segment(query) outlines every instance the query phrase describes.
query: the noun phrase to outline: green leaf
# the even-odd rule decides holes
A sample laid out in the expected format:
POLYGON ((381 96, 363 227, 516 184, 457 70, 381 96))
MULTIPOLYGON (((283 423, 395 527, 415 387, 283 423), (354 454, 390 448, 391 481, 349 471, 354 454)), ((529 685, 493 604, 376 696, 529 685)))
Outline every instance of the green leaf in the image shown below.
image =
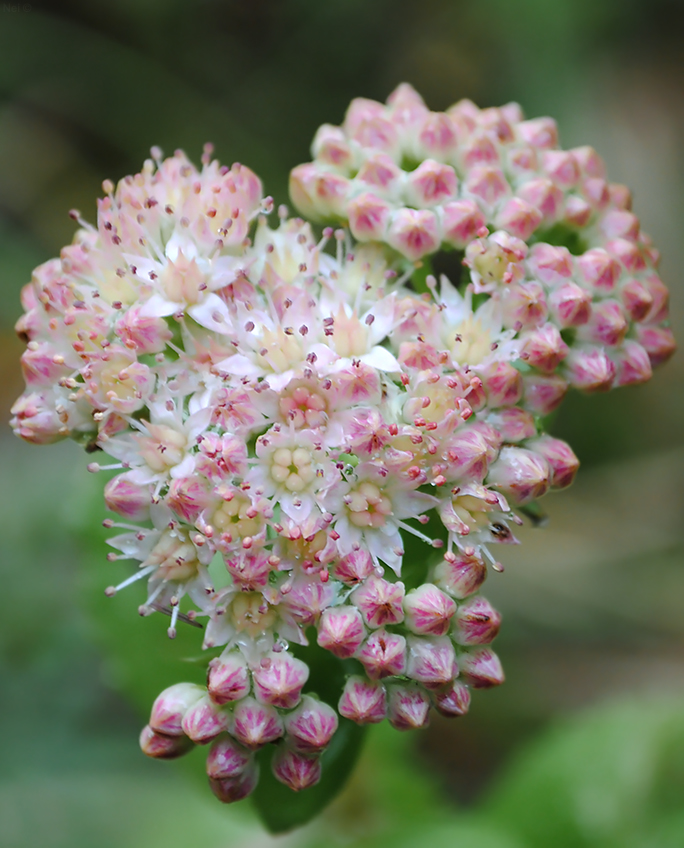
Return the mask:
POLYGON ((366 729, 341 717, 339 727, 330 745, 322 757, 322 778, 318 784, 297 794, 275 779, 271 770, 270 763, 275 749, 271 745, 261 750, 258 756, 261 768, 259 783, 253 795, 253 802, 263 822, 271 833, 281 833, 300 827, 319 815, 343 788, 355 765, 362 748, 366 729))

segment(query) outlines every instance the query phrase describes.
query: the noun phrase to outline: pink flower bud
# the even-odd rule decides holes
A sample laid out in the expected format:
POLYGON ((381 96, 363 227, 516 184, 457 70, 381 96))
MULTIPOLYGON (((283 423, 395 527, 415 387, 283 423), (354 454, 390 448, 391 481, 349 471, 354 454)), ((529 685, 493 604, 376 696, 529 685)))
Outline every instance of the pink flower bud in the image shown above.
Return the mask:
POLYGON ((148 725, 142 729, 139 740, 141 749, 146 756, 159 759, 172 759, 181 756, 189 751, 194 745, 192 741, 187 737, 183 735, 166 735, 155 731, 148 725))
POLYGON ((150 727, 156 732, 171 736, 180 736, 184 734, 182 723, 184 715, 192 707, 204 696, 206 690, 202 687, 191 683, 179 683, 164 690, 156 699, 153 705, 150 718, 150 727))
POLYGON ((485 225, 486 221, 484 216, 477 205, 473 200, 462 199, 447 203, 442 207, 442 218, 443 238, 445 242, 457 248, 462 249, 474 238, 479 230, 485 225))
POLYGON ((655 367, 667 361, 674 353, 677 347, 672 331, 666 327, 637 325, 637 337, 639 342, 647 352, 652 366, 655 367))
POLYGON ((48 387, 58 382, 62 377, 66 377, 73 369, 64 363, 64 357, 59 355, 56 349, 47 342, 34 342, 31 347, 25 350, 21 357, 21 368, 27 386, 31 388, 48 387))
POLYGON ((593 210, 591 204, 583 198, 577 195, 566 196, 564 216, 564 221, 573 226, 581 228, 585 227, 589 223, 593 210))
POLYGON ((487 398, 488 405, 492 408, 515 405, 521 399, 523 387, 522 375, 511 363, 503 361, 493 360, 486 365, 476 366, 477 375, 482 379, 487 398))
POLYGON ((481 432, 471 427, 458 430, 453 437, 449 439, 445 447, 445 456, 449 466, 449 478, 455 480, 462 479, 472 481, 481 482, 487 474, 489 463, 497 455, 495 451, 481 432))
POLYGON ((382 629, 372 632, 357 654, 357 658, 361 661, 370 679, 380 679, 388 676, 404 674, 406 667, 406 641, 403 636, 382 629))
POLYGON ((242 655, 236 651, 232 651, 212 660, 209 664, 208 675, 208 691, 211 698, 215 703, 221 705, 244 698, 250 693, 250 676, 247 664, 242 655))
POLYGON ((293 745, 296 749, 305 753, 319 753, 327 747, 338 727, 338 721, 337 714, 333 708, 326 703, 308 695, 304 695, 298 707, 286 716, 284 720, 288 742, 293 745))
POLYGON ((409 636, 408 641, 408 658, 407 673, 408 677, 421 683, 428 688, 437 688, 453 680, 458 674, 458 668, 455 655, 454 647, 448 636, 409 636))
POLYGON ((443 113, 429 112, 426 116, 419 133, 419 143, 420 147, 419 158, 430 156, 440 161, 449 159, 457 144, 457 137, 455 124, 450 115, 443 113))
POLYGON ((360 611, 366 623, 371 627, 375 628, 402 622, 404 617, 402 604, 405 592, 405 588, 402 582, 391 583, 382 578, 372 575, 352 593, 351 601, 360 611))
POLYGON ((362 582, 372 574, 374 566, 372 558, 369 552, 361 548, 347 555, 337 562, 334 568, 334 575, 337 579, 350 586, 354 586, 362 582))
POLYGON ((563 340, 557 327, 550 322, 521 336, 522 346, 521 358, 530 365, 546 373, 552 373, 567 355, 569 349, 563 340))
POLYGON ((449 687, 434 693, 434 701, 437 711, 445 717, 457 717, 465 715, 469 711, 471 697, 469 689, 464 683, 459 680, 455 680, 449 687))
POLYGON ((528 181, 519 188, 518 195, 538 211, 544 224, 548 226, 556 221, 560 216, 564 196, 562 190, 547 178, 540 177, 528 181))
POLYGON ((276 709, 269 705, 261 704, 250 696, 236 703, 233 713, 231 725, 231 733, 238 741, 251 750, 257 749, 270 742, 274 741, 282 736, 284 731, 282 721, 276 709))
POLYGON ((479 165, 472 168, 469 173, 465 185, 466 192, 479 201, 485 209, 491 210, 510 193, 510 187, 501 169, 495 166, 479 165))
POLYGON ((243 591, 260 591, 267 585, 272 568, 265 550, 256 551, 240 551, 236 556, 225 559, 226 569, 233 579, 235 585, 243 591))
POLYGON ((621 184, 611 183, 609 186, 610 199, 612 204, 620 210, 631 210, 632 206, 632 195, 630 189, 626 186, 621 184))
POLYGON ((394 728, 401 731, 419 729, 429 724, 430 699, 426 691, 417 684, 403 684, 388 686, 388 719, 394 728))
POLYGON ((210 741, 227 729, 229 721, 229 714, 212 700, 208 693, 187 710, 183 718, 182 725, 183 732, 197 744, 203 744, 210 741))
POLYGON ((342 215, 344 211, 344 201, 348 192, 349 182, 346 178, 332 173, 320 171, 313 162, 295 167, 290 174, 290 195, 294 204, 304 215, 318 221, 342 215))
POLYGON ((356 176, 355 182, 360 182, 372 187, 373 193, 386 197, 394 198, 399 192, 403 173, 390 157, 385 154, 374 154, 364 162, 356 176))
POLYGON ((253 672, 254 689, 257 700, 264 704, 268 704, 283 709, 291 709, 299 703, 302 689, 309 677, 309 667, 302 661, 284 651, 279 653, 271 652, 262 659, 260 665, 253 672))
POLYGON ((608 185, 604 179, 598 178, 591 178, 580 181, 580 189, 584 198, 594 210, 603 210, 610 203, 610 195, 608 185))
POLYGON ((148 518, 151 501, 151 494, 150 487, 138 485, 131 480, 130 471, 110 479, 105 486, 104 493, 105 502, 108 509, 132 521, 143 521, 148 518))
POLYGON ((542 375, 530 374, 523 377, 524 393, 524 407, 539 415, 546 415, 553 411, 559 406, 567 392, 568 382, 559 375, 542 375))
POLYGON ((657 274, 651 273, 645 278, 644 283, 652 300, 651 306, 643 320, 649 323, 658 323, 667 319, 669 308, 669 291, 657 274))
POLYGON ((520 283, 512 283, 504 289, 502 297, 502 314, 504 326, 511 328, 524 327, 534 327, 544 322, 548 313, 545 294, 542 286, 536 280, 520 283))
POLYGON ((519 138, 534 147, 541 149, 552 149, 558 145, 558 132, 556 123, 552 118, 543 117, 519 122, 516 128, 519 138))
POLYGON ((406 208, 401 208, 393 215, 387 238, 388 243, 407 258, 413 261, 437 250, 441 241, 441 235, 438 221, 435 213, 429 210, 418 210, 406 208))
POLYGON ((532 248, 528 262, 531 269, 539 280, 548 285, 561 285, 572 277, 573 271, 573 259, 567 248, 543 243, 538 243, 532 248))
POLYGON ((383 240, 385 236, 391 213, 391 205, 386 201, 382 200, 369 192, 365 192, 352 200, 347 207, 350 228, 354 237, 360 241, 383 240))
POLYGON ((252 761, 254 755, 226 734, 212 743, 206 762, 206 771, 209 777, 215 779, 235 778, 242 773, 252 761))
POLYGON ((457 609, 454 601, 434 585, 429 583, 425 583, 409 592, 404 600, 405 624, 412 633, 442 636, 448 632, 451 619, 457 609))
POLYGON ((543 169, 556 184, 566 189, 572 187, 580 179, 580 169, 577 161, 571 151, 553 150, 543 152, 542 161, 543 169))
POLYGON ((321 777, 321 766, 320 757, 300 752, 281 745, 275 753, 272 760, 272 771, 277 780, 296 792, 306 789, 318 783, 321 777))
POLYGON ((481 647, 459 654, 459 663, 462 675, 475 689, 491 687, 502 684, 506 679, 498 656, 490 649, 486 647, 481 647))
POLYGON ((566 442, 547 435, 542 435, 527 442, 526 447, 544 457, 552 471, 551 487, 556 488, 565 488, 572 483, 579 467, 579 460, 566 442))
POLYGON ((373 115, 359 122, 350 134, 352 139, 362 147, 371 150, 375 150, 386 153, 396 159, 399 152, 398 137, 396 129, 390 121, 380 115, 373 115))
POLYGON ((627 340, 619 350, 614 353, 613 360, 616 366, 617 374, 614 385, 619 386, 638 384, 648 381, 652 375, 651 363, 647 352, 637 341, 627 340))
POLYGON ((645 285, 637 279, 628 279, 621 287, 620 293, 622 305, 631 319, 638 322, 644 320, 653 304, 653 298, 645 285))
POLYGON ((561 328, 579 326, 586 323, 589 319, 592 299, 590 293, 573 282, 568 281, 552 291, 548 300, 550 311, 554 319, 561 328))
POLYGON ((128 343, 133 345, 137 355, 157 353, 165 350, 168 341, 172 339, 173 335, 167 323, 163 318, 144 315, 142 306, 134 304, 116 323, 114 327, 116 333, 124 344, 128 343))
POLYGON ((315 159, 341 169, 346 169, 352 164, 352 155, 350 147, 341 128, 324 123, 317 131, 312 144, 312 153, 315 159))
POLYGON ((455 198, 457 194, 458 182, 455 171, 452 167, 440 163, 432 159, 426 159, 413 171, 409 174, 406 189, 406 195, 408 202, 420 208, 431 207, 443 204, 455 198))
POLYGON ((506 202, 496 219, 496 226, 506 230, 521 239, 527 240, 537 228, 542 220, 542 214, 536 206, 519 197, 514 197, 506 202))
POLYGON ((342 716, 359 724, 378 723, 385 718, 387 709, 385 689, 381 683, 371 681, 360 676, 352 676, 347 679, 338 704, 338 711, 342 716))
POLYGON ((614 208, 606 211, 599 224, 599 228, 606 239, 624 238, 632 241, 636 241, 639 235, 640 227, 639 219, 632 213, 624 209, 618 209, 614 208))
POLYGON ((516 407, 507 407, 490 414, 487 419, 499 432, 503 441, 509 443, 514 443, 531 438, 536 435, 537 430, 534 418, 531 413, 526 410, 516 407))
POLYGON ((578 256, 576 260, 583 281, 597 292, 603 294, 612 292, 620 274, 620 267, 618 262, 609 255, 607 251, 601 248, 593 248, 578 256))
POLYGON ((204 480, 193 477, 187 478, 177 478, 172 481, 165 499, 168 506, 185 521, 193 525, 200 513, 211 504, 213 499, 204 480))
POLYGON ((460 149, 460 158, 463 168, 467 170, 477 165, 489 164, 494 165, 499 163, 499 154, 493 140, 487 135, 481 132, 473 135, 460 149))
POLYGON ((212 792, 218 800, 224 803, 233 803, 244 799, 255 789, 259 778, 259 765, 254 761, 240 774, 234 777, 222 778, 209 778, 209 784, 212 792))
POLYGON ((21 395, 13 405, 11 409, 12 419, 10 423, 15 433, 24 440, 30 443, 39 445, 50 444, 65 438, 69 433, 68 426, 63 425, 55 409, 54 399, 47 393, 32 392, 21 395))
POLYGON ((591 146, 584 146, 575 148, 570 151, 573 155, 584 175, 597 178, 604 178, 606 174, 605 164, 597 152, 591 146))
POLYGON ((616 300, 607 299, 594 304, 591 313, 590 320, 578 330, 578 338, 587 341, 610 346, 618 345, 623 339, 629 326, 621 306, 616 300))
POLYGON ((607 391, 612 386, 616 371, 613 363, 607 355, 601 348, 589 346, 578 348, 573 348, 564 363, 563 373, 573 387, 590 392, 595 391, 607 391))
POLYGON ((434 568, 434 582, 455 598, 464 599, 478 590, 486 578, 486 566, 483 560, 471 549, 473 553, 458 552, 450 554, 434 568))
POLYGON ((486 599, 479 595, 468 599, 458 607, 454 621, 452 637, 458 645, 482 645, 489 644, 498 634, 501 622, 501 616, 486 599))
POLYGON ((286 596, 283 602, 284 607, 304 626, 312 625, 319 617, 322 611, 333 603, 335 592, 334 585, 330 582, 323 583, 319 580, 305 579, 295 579, 291 590, 286 596))
POLYGON ((488 479, 488 484, 499 489, 517 505, 525 504, 545 494, 550 486, 551 470, 546 460, 541 456, 523 448, 515 447, 503 447, 497 460, 490 468, 488 479))
POLYGON ((646 264, 644 253, 640 248, 632 242, 626 239, 617 238, 607 243, 606 248, 609 253, 618 260, 621 264, 628 272, 633 273, 639 272, 645 270, 646 264))
POLYGON ((354 606, 346 604, 324 610, 318 623, 317 636, 317 643, 322 647, 341 658, 347 658, 353 656, 363 641, 366 632, 360 611, 354 606))

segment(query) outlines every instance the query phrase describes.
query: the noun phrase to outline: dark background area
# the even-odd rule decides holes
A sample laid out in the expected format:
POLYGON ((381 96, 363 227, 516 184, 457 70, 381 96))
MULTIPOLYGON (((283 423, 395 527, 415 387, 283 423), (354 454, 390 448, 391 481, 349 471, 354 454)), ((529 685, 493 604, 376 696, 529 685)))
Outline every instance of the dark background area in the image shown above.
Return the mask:
MULTIPOLYGON (((670 0, 421 0, 119 0, 113 3, 77 1, 0 4, 0 402, 5 420, 22 386, 18 362, 22 348, 11 329, 20 312, 18 294, 34 266, 56 254, 73 234, 72 206, 92 220, 102 180, 136 172, 154 143, 168 153, 181 146, 196 160, 209 139, 223 162, 243 161, 259 173, 276 202, 285 202, 288 169, 309 158, 309 144, 319 123, 339 123, 353 96, 384 99, 400 81, 411 81, 434 110, 467 96, 483 107, 517 100, 530 118, 547 113, 558 119, 563 146, 591 143, 607 161, 611 179, 632 186, 636 212, 662 252, 662 275, 672 292, 672 324, 681 341, 684 309, 684 4, 670 0)), ((684 845, 684 445, 684 357, 680 353, 645 386, 593 397, 570 396, 553 423, 554 433, 569 440, 584 464, 573 490, 548 498, 549 527, 522 531, 523 545, 504 554, 505 574, 491 576, 485 592, 505 614, 498 645, 509 678, 504 688, 476 695, 471 716, 453 723, 440 720, 411 739, 379 730, 349 790, 321 824, 286 844, 423 844, 427 819, 449 829, 447 843, 512 848, 537 845, 654 848, 684 845), (398 774, 411 783, 420 803, 398 785, 398 774), (539 799, 550 785, 558 788, 544 804, 539 799), (392 820, 405 822, 401 835, 392 830, 392 820), (414 757, 420 771, 400 765, 414 757)), ((76 445, 36 448, 18 443, 6 427, 0 435, 1 616, 0 621, 0 844, 9 848, 162 845, 270 846, 246 805, 224 810, 179 767, 145 761, 137 749, 139 695, 116 648, 104 649, 97 625, 102 607, 89 599, 109 583, 103 539, 90 529, 102 518, 101 483, 88 475, 76 445)), ((159 629, 135 632, 141 651, 152 650, 159 629)), ((136 602, 124 599, 134 619, 136 602)))

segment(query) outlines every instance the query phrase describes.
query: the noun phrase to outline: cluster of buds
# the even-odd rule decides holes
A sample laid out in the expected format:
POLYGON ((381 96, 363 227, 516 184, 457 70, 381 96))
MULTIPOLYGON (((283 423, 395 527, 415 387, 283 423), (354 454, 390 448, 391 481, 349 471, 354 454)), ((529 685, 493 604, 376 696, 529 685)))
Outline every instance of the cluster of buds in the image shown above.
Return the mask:
POLYGON ((184 621, 204 627, 204 647, 219 653, 208 665, 206 687, 180 683, 160 694, 140 741, 145 754, 166 759, 211 742, 206 766, 213 792, 224 802, 242 799, 258 784, 257 749, 273 743, 272 770, 293 791, 316 784, 340 716, 363 725, 387 720, 400 731, 426 726, 432 707, 447 717, 466 713, 472 690, 502 683, 502 666, 490 646, 500 627, 500 615, 479 593, 489 567, 501 571, 493 546, 514 543, 520 508, 572 482, 579 464, 569 445, 543 432, 543 417, 558 406, 570 385, 591 392, 644 381, 675 350, 667 320, 667 291, 656 273, 657 255, 631 211, 628 190, 605 182, 603 163, 591 148, 561 151, 551 119, 524 121, 518 106, 481 110, 465 100, 443 113, 430 113, 414 90, 404 84, 384 104, 354 100, 341 127, 323 126, 313 144, 315 161, 292 171, 292 199, 304 215, 325 225, 320 233, 282 207, 272 226, 273 203, 249 168, 220 166, 206 149, 199 171, 180 151, 165 161, 157 149, 136 176, 105 183, 96 228, 82 221, 73 243, 37 270, 21 296, 26 311, 16 327, 28 346, 21 360, 28 388, 12 409, 16 434, 39 445, 70 436, 114 462, 90 462, 89 471, 116 470, 104 487, 114 559, 134 560, 139 567, 108 596, 142 579, 148 587, 140 613, 167 612, 170 638, 184 621), (349 673, 335 703, 314 696, 306 658, 311 638, 349 673), (425 267, 438 249, 462 250, 464 280, 436 279, 425 267))

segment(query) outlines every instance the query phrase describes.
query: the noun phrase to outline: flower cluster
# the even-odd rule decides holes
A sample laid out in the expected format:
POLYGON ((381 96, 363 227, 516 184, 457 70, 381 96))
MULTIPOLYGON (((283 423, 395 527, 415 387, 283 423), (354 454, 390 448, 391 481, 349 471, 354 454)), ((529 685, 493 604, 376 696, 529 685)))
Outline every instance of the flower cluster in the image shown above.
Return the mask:
POLYGON ((105 504, 116 516, 111 558, 138 561, 138 569, 109 595, 140 579, 148 583, 141 614, 169 612, 171 638, 182 621, 205 625, 204 647, 218 654, 209 662, 206 687, 180 682, 159 695, 140 741, 145 754, 164 759, 211 741, 206 767, 214 794, 227 803, 247 796, 258 782, 255 750, 274 742, 274 776, 296 791, 320 779, 321 757, 342 719, 364 724, 388 720, 399 730, 424 727, 433 707, 446 717, 465 714, 472 690, 501 684, 504 672, 491 646, 501 617, 479 592, 489 567, 502 570, 491 549, 512 542, 521 507, 573 481, 579 462, 567 444, 543 432, 543 417, 559 405, 569 386, 595 391, 644 381, 675 350, 667 319, 667 290, 656 273, 657 255, 631 211, 627 189, 605 182, 603 163, 591 148, 561 151, 551 119, 524 121, 518 106, 481 110, 465 100, 444 113, 431 113, 411 87, 403 85, 384 104, 354 100, 341 127, 323 126, 313 142, 314 161, 292 171, 291 199, 323 232, 280 208, 276 225, 258 179, 246 166, 221 167, 206 149, 200 171, 180 152, 164 160, 157 149, 138 175, 105 185, 95 228, 85 223, 59 257, 40 266, 23 292, 24 315, 16 328, 28 344, 21 361, 28 389, 13 407, 13 426, 20 437, 41 445, 69 436, 114 458, 110 465, 91 462, 89 470, 119 469, 105 484, 105 504), (306 656, 312 640, 348 673, 336 703, 327 703, 312 692, 306 656), (460 250, 463 280, 429 274, 432 253, 460 250))

